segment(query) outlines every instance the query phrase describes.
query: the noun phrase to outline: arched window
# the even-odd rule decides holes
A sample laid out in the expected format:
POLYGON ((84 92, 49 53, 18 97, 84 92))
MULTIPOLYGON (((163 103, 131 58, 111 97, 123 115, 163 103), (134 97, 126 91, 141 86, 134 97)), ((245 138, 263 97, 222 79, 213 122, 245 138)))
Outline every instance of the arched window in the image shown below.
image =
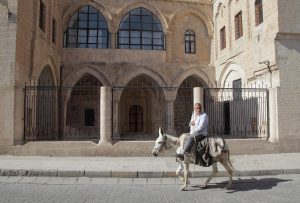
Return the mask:
POLYGON ((118 48, 132 49, 155 50, 164 50, 164 35, 160 21, 157 18, 153 13, 146 9, 141 7, 132 10, 128 13, 126 15, 121 22, 118 33, 118 48))
POLYGON ((196 52, 195 47, 196 47, 195 42, 195 32, 192 30, 186 30, 185 33, 185 53, 194 53, 196 52))
POLYGON ((256 0, 255 3, 255 20, 256 26, 262 23, 263 21, 263 7, 262 0, 256 0))
POLYGON ((77 48, 108 48, 109 35, 106 20, 102 14, 98 10, 91 6, 84 6, 73 14, 66 30, 64 34, 64 47, 77 48))

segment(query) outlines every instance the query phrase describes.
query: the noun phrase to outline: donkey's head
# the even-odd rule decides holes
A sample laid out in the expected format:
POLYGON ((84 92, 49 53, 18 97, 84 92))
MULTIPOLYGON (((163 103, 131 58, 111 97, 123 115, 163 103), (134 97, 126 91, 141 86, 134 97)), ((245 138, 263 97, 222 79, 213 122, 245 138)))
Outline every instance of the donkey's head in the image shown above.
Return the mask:
POLYGON ((163 148, 166 144, 166 135, 164 135, 161 128, 159 128, 159 135, 155 142, 155 144, 153 148, 152 153, 154 156, 158 156, 158 153, 162 151, 163 148))

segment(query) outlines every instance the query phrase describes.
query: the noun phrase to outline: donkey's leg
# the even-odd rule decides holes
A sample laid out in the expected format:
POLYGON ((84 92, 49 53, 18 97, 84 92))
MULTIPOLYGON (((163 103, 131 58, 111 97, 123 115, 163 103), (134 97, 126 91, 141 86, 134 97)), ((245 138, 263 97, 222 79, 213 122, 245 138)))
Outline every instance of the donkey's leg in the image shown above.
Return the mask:
POLYGON ((233 172, 233 168, 227 155, 228 154, 224 154, 224 156, 220 161, 220 162, 224 167, 228 174, 228 178, 229 178, 227 186, 226 185, 225 189, 230 189, 232 186, 232 180, 233 172))
POLYGON ((184 176, 183 178, 184 173, 183 175, 184 171, 184 166, 182 162, 183 161, 180 161, 179 165, 176 171, 176 175, 178 176, 181 181, 184 181, 184 176))
POLYGON ((218 172, 217 163, 215 162, 213 162, 212 167, 212 172, 210 176, 211 177, 208 177, 203 186, 203 188, 206 188, 208 183, 210 182, 213 177, 215 177, 218 172))
POLYGON ((185 160, 183 161, 184 167, 184 185, 180 188, 182 192, 183 191, 186 190, 188 185, 189 173, 189 163, 190 165, 189 161, 185 160))

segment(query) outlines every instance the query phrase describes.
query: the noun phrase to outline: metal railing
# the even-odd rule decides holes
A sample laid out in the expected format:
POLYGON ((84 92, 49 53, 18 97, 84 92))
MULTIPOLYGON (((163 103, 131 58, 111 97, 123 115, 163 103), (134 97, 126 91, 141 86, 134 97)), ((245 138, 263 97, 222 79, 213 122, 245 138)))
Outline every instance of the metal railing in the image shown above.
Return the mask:
MULTIPOLYGON (((24 87, 24 140, 100 140, 100 86, 77 86, 71 87, 49 86, 38 86, 35 84, 24 87)), ((157 131, 158 127, 162 127, 170 133, 177 135, 189 131, 189 125, 188 125, 193 108, 193 87, 168 87, 138 86, 136 87, 113 87, 112 110, 113 122, 112 131, 114 140, 153 140, 157 135, 157 131)), ((204 111, 209 115, 209 133, 212 135, 220 135, 229 138, 251 138, 255 137, 262 138, 269 136, 269 96, 267 88, 204 88, 204 111)))
POLYGON ((252 137, 268 137, 269 133, 269 109, 268 105, 269 101, 269 96, 268 89, 264 88, 206 88, 204 92, 204 98, 205 110, 209 117, 209 133, 213 135, 220 135, 228 137, 239 137, 243 138, 252 137))
POLYGON ((99 119, 99 102, 100 86, 78 86, 70 87, 48 86, 25 86, 24 91, 25 96, 24 99, 24 140, 99 140, 99 119))

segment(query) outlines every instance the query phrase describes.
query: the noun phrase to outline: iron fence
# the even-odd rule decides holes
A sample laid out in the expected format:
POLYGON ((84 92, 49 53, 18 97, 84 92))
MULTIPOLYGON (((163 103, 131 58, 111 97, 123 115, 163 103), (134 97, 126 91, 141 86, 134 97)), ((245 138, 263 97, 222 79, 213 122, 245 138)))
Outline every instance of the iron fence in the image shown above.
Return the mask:
POLYGON ((100 86, 78 86, 70 87, 48 86, 34 86, 25 86, 24 91, 25 96, 24 107, 24 139, 27 140, 99 140, 99 127, 100 123, 99 119, 99 102, 100 86))
POLYGON ((143 85, 145 86, 137 86, 115 87, 113 89, 113 140, 154 140, 157 136, 158 128, 161 127, 168 133, 180 136, 179 135, 189 130, 188 122, 189 122, 193 106, 192 88, 178 87, 160 87, 143 85))
POLYGON ((213 135, 220 135, 228 137, 240 137, 244 138, 251 137, 269 137, 269 109, 268 105, 269 101, 268 89, 264 88, 206 88, 204 91, 204 98, 205 110, 209 118, 209 133, 213 135))
MULTIPOLYGON (((81 85, 70 87, 49 86, 30 85, 24 87, 24 140, 93 140, 98 141, 100 137, 100 85, 96 86, 89 86, 81 85)), ((113 135, 112 139, 117 140, 153 140, 157 135, 157 131, 159 127, 163 127, 167 133, 178 135, 185 132, 189 132, 189 125, 188 125, 193 108, 193 87, 160 87, 143 85, 145 86, 112 87, 112 110, 113 122, 112 129, 113 135)), ((209 133, 212 135, 220 135, 229 138, 244 138, 257 137, 261 138, 269 136, 269 127, 268 90, 264 88, 204 88, 204 111, 208 114, 209 120, 209 133)))

